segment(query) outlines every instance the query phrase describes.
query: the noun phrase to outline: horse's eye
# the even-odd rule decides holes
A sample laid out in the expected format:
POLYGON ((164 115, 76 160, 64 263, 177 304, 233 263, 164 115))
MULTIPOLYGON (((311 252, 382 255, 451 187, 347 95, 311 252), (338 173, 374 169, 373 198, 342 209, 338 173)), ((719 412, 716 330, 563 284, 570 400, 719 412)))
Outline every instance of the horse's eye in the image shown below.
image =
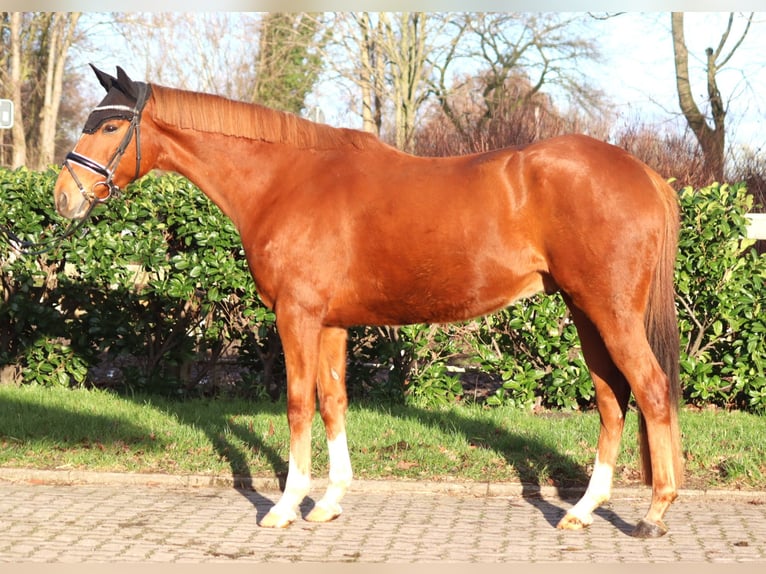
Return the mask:
POLYGON ((120 127, 115 124, 106 124, 103 128, 102 132, 107 134, 116 132, 119 128, 120 127))

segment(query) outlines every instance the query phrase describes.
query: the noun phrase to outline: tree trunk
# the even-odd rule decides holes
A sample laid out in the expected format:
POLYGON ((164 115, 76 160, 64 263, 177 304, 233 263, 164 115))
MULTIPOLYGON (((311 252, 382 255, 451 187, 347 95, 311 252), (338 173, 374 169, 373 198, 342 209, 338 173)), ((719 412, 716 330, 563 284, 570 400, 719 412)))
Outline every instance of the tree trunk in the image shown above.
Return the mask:
POLYGON ((414 12, 397 15, 398 25, 394 25, 386 15, 382 14, 385 50, 391 65, 390 73, 393 91, 395 142, 397 148, 410 152, 414 149, 415 116, 424 98, 423 86, 425 74, 427 31, 427 16, 423 13, 414 12))
POLYGON ((21 12, 12 12, 10 18, 11 68, 10 72, 11 98, 14 103, 14 122, 11 133, 13 145, 12 149, 11 168, 15 169, 26 164, 27 150, 22 111, 22 99, 21 88, 22 84, 21 55, 21 12))
POLYGON ((671 19, 676 75, 676 83, 680 107, 703 152, 707 164, 714 178, 721 182, 724 177, 725 129, 725 111, 717 85, 716 78, 717 67, 712 49, 707 48, 707 87, 714 127, 710 126, 694 99, 689 78, 688 53, 684 35, 683 24, 684 15, 680 12, 672 12, 671 19))
POLYGON ((47 71, 45 81, 44 99, 40 120, 40 146, 36 169, 43 170, 48 165, 54 162, 57 122, 63 84, 64 65, 66 60, 66 55, 73 39, 80 13, 68 13, 56 12, 51 25, 49 48, 47 60, 47 71))
POLYGON ((382 102, 377 86, 384 64, 381 52, 379 34, 373 27, 369 14, 365 11, 356 19, 359 27, 360 39, 359 43, 360 73, 359 84, 362 96, 362 112, 363 130, 379 136, 382 119, 381 108, 382 102))

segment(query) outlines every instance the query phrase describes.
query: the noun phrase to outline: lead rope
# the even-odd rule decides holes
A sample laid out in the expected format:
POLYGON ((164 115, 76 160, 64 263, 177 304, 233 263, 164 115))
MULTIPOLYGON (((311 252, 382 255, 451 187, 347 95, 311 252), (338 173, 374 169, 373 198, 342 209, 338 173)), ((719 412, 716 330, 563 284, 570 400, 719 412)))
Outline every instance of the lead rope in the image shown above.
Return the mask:
MULTIPOLYGON (((119 196, 121 189, 112 183, 113 175, 134 134, 136 141, 136 171, 133 179, 137 179, 140 172, 141 153, 140 140, 140 121, 142 112, 150 93, 149 84, 140 83, 138 96, 131 120, 131 124, 125 137, 106 166, 74 152, 68 153, 63 163, 88 203, 88 208, 84 216, 75 222, 71 222, 61 235, 37 242, 23 240, 6 225, 0 225, 0 235, 12 249, 25 256, 35 256, 48 253, 64 240, 73 235, 88 221, 95 207, 112 197, 119 196), (91 192, 86 193, 75 173, 69 164, 69 160, 106 177, 105 181, 96 183, 93 187, 97 185, 105 185, 109 192, 106 197, 100 198, 91 192)), ((87 227, 83 236, 88 232, 87 227)))
MULTIPOLYGON (((99 202, 91 202, 84 216, 75 222, 71 222, 63 232, 58 236, 39 241, 29 241, 23 240, 6 225, 0 226, 0 234, 13 250, 25 256, 37 256, 50 252, 64 240, 73 235, 88 221, 93 210, 99 202)), ((87 227, 82 235, 83 238, 87 233, 87 227)))

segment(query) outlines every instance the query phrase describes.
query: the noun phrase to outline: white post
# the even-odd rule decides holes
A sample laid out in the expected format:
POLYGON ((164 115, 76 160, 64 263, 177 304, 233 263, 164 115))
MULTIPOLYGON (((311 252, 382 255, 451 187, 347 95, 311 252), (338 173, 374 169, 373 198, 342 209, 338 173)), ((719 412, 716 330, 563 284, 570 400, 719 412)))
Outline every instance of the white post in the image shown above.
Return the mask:
POLYGON ((761 240, 766 240, 766 213, 752 213, 745 216, 749 219, 749 224, 747 228, 747 235, 749 238, 761 240))
POLYGON ((0 99, 0 129, 9 129, 13 127, 14 121, 14 106, 12 100, 4 99, 0 99))

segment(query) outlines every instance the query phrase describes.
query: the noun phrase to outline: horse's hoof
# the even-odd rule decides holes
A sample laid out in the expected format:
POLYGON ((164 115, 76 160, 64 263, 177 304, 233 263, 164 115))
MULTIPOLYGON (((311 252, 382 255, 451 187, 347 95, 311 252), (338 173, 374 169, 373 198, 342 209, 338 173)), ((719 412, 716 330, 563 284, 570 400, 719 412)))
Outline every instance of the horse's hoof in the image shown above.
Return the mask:
POLYGON ((636 526, 630 535, 637 538, 660 538, 668 532, 668 528, 661 520, 656 523, 651 523, 642 519, 636 526))
POLYGON ((259 526, 266 528, 285 528, 295 521, 296 517, 295 512, 289 513, 285 513, 275 512, 273 508, 260 522, 259 526))
POLYGON ((306 521, 320 523, 332 521, 339 516, 343 512, 339 504, 328 505, 323 505, 319 502, 305 518, 306 521))
POLYGON ((560 521, 557 525, 557 529, 570 530, 581 530, 587 527, 592 523, 592 519, 589 521, 576 516, 571 514, 566 514, 560 521))

